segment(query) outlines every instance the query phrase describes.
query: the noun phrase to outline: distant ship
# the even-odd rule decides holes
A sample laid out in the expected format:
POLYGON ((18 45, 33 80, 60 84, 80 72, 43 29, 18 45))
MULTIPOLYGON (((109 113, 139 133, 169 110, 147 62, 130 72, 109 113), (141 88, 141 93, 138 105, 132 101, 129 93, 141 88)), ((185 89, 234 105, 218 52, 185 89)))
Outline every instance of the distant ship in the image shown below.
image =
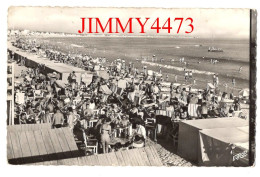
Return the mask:
POLYGON ((223 49, 219 48, 211 47, 209 47, 208 52, 224 52, 223 49))

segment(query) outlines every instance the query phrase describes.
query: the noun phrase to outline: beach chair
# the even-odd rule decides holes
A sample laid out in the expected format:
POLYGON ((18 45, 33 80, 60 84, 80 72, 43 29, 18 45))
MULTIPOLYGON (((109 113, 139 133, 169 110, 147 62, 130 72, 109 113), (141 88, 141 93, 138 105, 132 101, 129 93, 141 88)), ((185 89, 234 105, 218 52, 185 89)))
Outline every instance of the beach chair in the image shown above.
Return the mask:
POLYGON ((145 122, 145 127, 147 134, 147 135, 149 138, 152 131, 154 141, 156 141, 156 119, 154 118, 147 118, 145 122))
POLYGON ((42 90, 34 90, 33 93, 33 98, 36 99, 43 98, 44 96, 43 97, 43 92, 40 91, 42 90))
POLYGON ((98 140, 96 139, 91 139, 87 136, 86 135, 85 131, 83 131, 83 135, 85 147, 86 149, 84 150, 88 151, 86 150, 91 149, 94 155, 95 154, 96 156, 97 152, 98 144, 98 140))

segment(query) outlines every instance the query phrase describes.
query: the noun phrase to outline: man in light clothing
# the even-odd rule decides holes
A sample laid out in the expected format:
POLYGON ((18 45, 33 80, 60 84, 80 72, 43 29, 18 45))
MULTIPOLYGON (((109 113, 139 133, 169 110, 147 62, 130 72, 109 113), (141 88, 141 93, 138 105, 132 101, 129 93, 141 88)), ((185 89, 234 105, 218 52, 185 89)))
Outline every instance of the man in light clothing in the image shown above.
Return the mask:
POLYGON ((76 116, 74 115, 72 107, 69 107, 68 109, 69 113, 68 118, 68 126, 72 132, 73 134, 74 125, 76 121, 76 116))
POLYGON ((136 148, 144 147, 145 145, 146 133, 146 129, 144 128, 145 127, 140 124, 142 123, 137 121, 136 124, 136 130, 133 137, 133 142, 132 146, 136 148))

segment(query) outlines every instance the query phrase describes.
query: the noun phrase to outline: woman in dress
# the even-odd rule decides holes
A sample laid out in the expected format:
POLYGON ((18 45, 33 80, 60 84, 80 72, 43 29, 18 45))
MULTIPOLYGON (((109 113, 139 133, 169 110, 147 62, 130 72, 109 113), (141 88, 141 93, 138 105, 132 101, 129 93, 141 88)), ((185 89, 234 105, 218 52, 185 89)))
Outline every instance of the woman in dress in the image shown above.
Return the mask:
POLYGON ((111 127, 110 124, 111 119, 110 118, 106 118, 108 119, 105 119, 103 124, 101 126, 101 130, 100 128, 101 134, 101 141, 103 149, 103 153, 108 153, 108 146, 110 142, 111 127))

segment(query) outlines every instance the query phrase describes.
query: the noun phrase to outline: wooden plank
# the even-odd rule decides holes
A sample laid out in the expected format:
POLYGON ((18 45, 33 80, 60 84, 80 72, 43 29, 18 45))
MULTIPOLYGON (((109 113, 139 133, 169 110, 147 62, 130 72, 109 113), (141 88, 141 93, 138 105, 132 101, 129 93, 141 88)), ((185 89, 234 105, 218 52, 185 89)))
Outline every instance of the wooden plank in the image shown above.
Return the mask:
POLYGON ((21 130, 22 131, 27 131, 28 129, 28 125, 30 124, 23 124, 21 130))
POLYGON ((117 160, 119 165, 117 166, 126 166, 124 159, 122 155, 121 151, 117 151, 116 153, 115 151, 115 154, 117 158, 117 160))
POLYGON ((98 160, 94 160, 94 156, 92 154, 91 156, 87 156, 87 160, 90 162, 91 166, 94 166, 98 164, 96 164, 97 162, 96 161, 98 160))
POLYGON ((147 166, 151 166, 151 165, 148 158, 146 153, 144 149, 145 148, 139 148, 138 151, 139 149, 139 153, 141 156, 146 167, 147 166))
POLYGON ((92 157, 92 162, 94 166, 101 166, 101 162, 99 160, 98 155, 94 155, 90 156, 92 157))
POLYGON ((12 142, 12 147, 14 155, 14 158, 21 158, 23 157, 21 148, 18 135, 14 132, 10 132, 10 138, 12 142))
POLYGON ((81 158, 84 160, 85 164, 85 165, 90 166, 91 166, 91 162, 89 158, 87 157, 89 156, 85 156, 81 158))
POLYGON ((52 131, 55 129, 50 129, 52 130, 47 130, 49 134, 49 138, 50 138, 54 148, 56 154, 58 159, 56 160, 61 159, 65 158, 65 155, 64 155, 60 144, 55 131, 52 131))
POLYGON ((138 150, 140 148, 137 148, 130 150, 131 151, 131 155, 134 156, 134 157, 136 160, 138 164, 136 165, 138 166, 142 166, 146 165, 143 163, 143 159, 141 158, 139 153, 138 150))
POLYGON ((7 131, 11 132, 11 131, 15 132, 16 131, 15 126, 10 125, 8 126, 7 127, 7 131))
POLYGON ((51 161, 44 161, 43 164, 44 166, 48 166, 51 165, 51 161))
POLYGON ((24 131, 20 131, 22 132, 19 132, 18 137, 19 137, 19 141, 21 146, 23 157, 23 158, 27 157, 31 157, 31 153, 29 145, 30 141, 29 143, 26 136, 26 133, 24 131))
POLYGON ((116 152, 111 152, 113 153, 109 153, 111 162, 111 166, 120 166, 120 163, 118 162, 117 157, 115 153, 116 152))
POLYGON ((127 151, 126 151, 128 155, 128 156, 130 159, 132 163, 132 166, 141 166, 141 164, 138 159, 135 153, 134 154, 134 149, 132 149, 127 151))
POLYGON ((37 131, 33 131, 35 138, 37 147, 39 151, 40 156, 41 155, 45 155, 49 153, 47 151, 46 149, 44 141, 40 130, 35 130, 37 131))
POLYGON ((88 156, 84 156, 79 158, 83 161, 81 162, 84 163, 84 166, 91 166, 92 165, 90 159, 89 160, 88 156))
POLYGON ((77 146, 74 138, 73 135, 68 128, 62 128, 59 130, 63 133, 63 137, 64 136, 67 143, 69 147, 71 152, 72 152, 72 156, 74 157, 78 156, 79 153, 78 148, 77 146))
POLYGON ((47 123, 41 123, 43 124, 39 124, 39 129, 47 129, 47 123))
POLYGON ((36 128, 37 126, 37 124, 28 124, 27 129, 33 131, 38 129, 36 128))
POLYGON ((121 152, 122 154, 122 156, 124 159, 126 166, 134 166, 134 162, 132 161, 132 157, 129 157, 128 150, 123 151, 121 152))
POLYGON ((83 166, 85 163, 84 159, 80 157, 77 157, 78 164, 79 166, 83 166))
POLYGON ((113 152, 108 153, 104 154, 104 159, 106 162, 107 166, 112 166, 113 162, 113 160, 111 158, 111 154, 115 153, 113 152))
POLYGON ((52 142, 50 138, 50 134, 49 136, 48 130, 44 129, 40 130, 38 131, 40 131, 42 135, 43 143, 47 152, 49 155, 48 157, 51 159, 53 158, 55 159, 57 158, 55 154, 56 152, 52 143, 52 142))
POLYGON ((51 162, 50 160, 50 165, 58 165, 57 160, 52 160, 51 162))
POLYGON ((68 143, 69 143, 69 146, 72 152, 73 151, 78 150, 78 148, 75 141, 74 137, 72 133, 69 129, 70 128, 63 128, 60 130, 62 130, 66 138, 68 143))
MULTIPOLYGON (((107 161, 104 157, 104 154, 99 154, 101 155, 96 155, 95 157, 97 157, 99 163, 98 164, 96 160, 95 166, 96 165, 105 166, 107 166, 107 161)), ((94 159, 94 155, 93 157, 94 159)))
POLYGON ((22 126, 25 124, 20 124, 22 125, 14 125, 15 132, 21 131, 22 130, 22 126))
POLYGON ((32 126, 35 124, 27 124, 26 128, 25 128, 21 131, 31 131, 32 130, 32 126))
POLYGON ((149 146, 149 147, 154 158, 156 163, 156 166, 162 166, 162 163, 154 147, 153 146, 149 146))
POLYGON ((79 162, 77 157, 75 157, 67 159, 70 160, 70 164, 73 165, 77 165, 75 166, 79 165, 79 162))
POLYGON ((7 133, 7 159, 14 159, 15 158, 13 150, 12 143, 9 131, 7 133))
POLYGON ((37 162, 37 165, 44 165, 44 162, 37 162))
POLYGON ((71 152, 66 139, 61 129, 61 128, 57 129, 53 129, 52 131, 54 131, 56 133, 58 141, 59 141, 63 154, 64 152, 65 158, 71 158, 72 156, 71 152))
POLYGON ((156 166, 157 164, 154 157, 153 156, 153 155, 149 147, 145 147, 144 149, 146 153, 147 157, 149 160, 151 166, 156 166))
POLYGON ((37 143, 36 144, 36 139, 35 139, 33 131, 26 131, 25 133, 28 141, 29 143, 29 145, 32 157, 33 156, 39 156, 40 154, 38 150, 37 143))
POLYGON ((85 156, 87 157, 82 157, 84 160, 86 165, 92 166, 93 164, 90 156, 85 156))
POLYGON ((130 151, 134 151, 130 153, 133 154, 134 154, 134 155, 137 160, 139 165, 142 166, 146 166, 146 165, 143 158, 142 157, 140 151, 141 148, 137 148, 130 151))

